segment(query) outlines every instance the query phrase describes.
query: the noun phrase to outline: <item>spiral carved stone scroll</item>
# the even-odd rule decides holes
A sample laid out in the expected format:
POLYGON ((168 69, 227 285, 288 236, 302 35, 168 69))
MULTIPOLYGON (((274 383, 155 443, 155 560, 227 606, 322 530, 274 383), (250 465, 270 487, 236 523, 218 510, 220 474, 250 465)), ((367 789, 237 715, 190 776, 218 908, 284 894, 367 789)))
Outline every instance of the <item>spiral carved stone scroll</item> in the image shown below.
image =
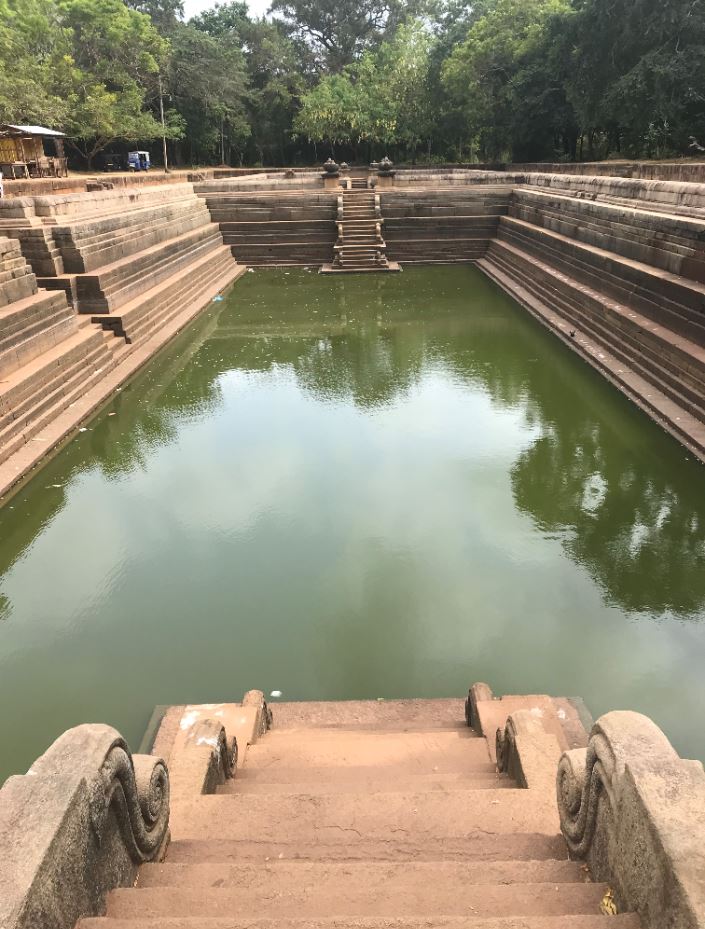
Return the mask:
POLYGON ((611 712, 597 720, 592 730, 587 748, 563 753, 557 772, 557 797, 561 826, 571 857, 587 861, 594 880, 609 882, 620 911, 635 911, 640 915, 642 929, 702 929, 705 925, 705 853, 702 846, 705 835, 705 772, 701 763, 681 759, 658 727, 647 717, 631 712, 611 712))
POLYGON ((91 823, 100 844, 106 821, 112 808, 115 812, 125 846, 133 862, 137 864, 153 859, 164 842, 168 828, 169 812, 169 778, 165 762, 148 756, 132 756, 124 740, 119 737, 109 749, 91 788, 90 807, 91 823))
POLYGON ((0 926, 5 929, 72 929, 79 918, 102 913, 106 894, 115 887, 132 884, 139 864, 158 858, 168 842, 169 810, 169 774, 162 758, 133 755, 117 730, 105 725, 83 725, 67 731, 34 764, 26 775, 9 778, 0 791, 0 926))
POLYGON ((558 803, 562 830, 572 856, 581 859, 585 858, 594 840, 600 797, 604 796, 614 816, 615 780, 621 774, 613 750, 598 721, 593 729, 587 749, 574 750, 564 753, 559 763, 557 778, 558 803))

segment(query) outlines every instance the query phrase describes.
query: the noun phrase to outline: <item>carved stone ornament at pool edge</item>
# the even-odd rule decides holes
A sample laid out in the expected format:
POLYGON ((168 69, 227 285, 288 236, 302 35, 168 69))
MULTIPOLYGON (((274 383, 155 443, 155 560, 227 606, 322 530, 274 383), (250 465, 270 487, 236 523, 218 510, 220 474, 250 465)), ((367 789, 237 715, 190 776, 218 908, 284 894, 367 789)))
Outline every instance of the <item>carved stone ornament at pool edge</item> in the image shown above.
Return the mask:
POLYGON ((79 917, 102 913, 106 895, 113 887, 132 885, 139 864, 160 858, 168 842, 169 804, 169 777, 165 762, 159 757, 131 754, 122 736, 110 726, 91 724, 68 730, 34 763, 26 775, 8 778, 0 793, 0 929, 72 929, 79 917))
POLYGON ((561 825, 571 857, 587 861, 594 880, 610 883, 619 910, 635 910, 640 914, 643 929, 703 929, 705 922, 705 774, 702 763, 681 759, 661 730, 650 719, 638 713, 619 711, 603 715, 593 727, 587 748, 563 753, 557 775, 557 796, 561 825))

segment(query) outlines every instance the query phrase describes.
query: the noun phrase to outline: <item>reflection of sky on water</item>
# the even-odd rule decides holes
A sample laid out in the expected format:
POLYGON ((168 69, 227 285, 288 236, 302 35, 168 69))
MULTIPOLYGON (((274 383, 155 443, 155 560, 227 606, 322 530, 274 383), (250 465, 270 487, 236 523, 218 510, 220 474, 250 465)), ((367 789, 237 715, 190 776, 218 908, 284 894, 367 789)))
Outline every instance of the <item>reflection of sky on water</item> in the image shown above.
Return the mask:
POLYGON ((498 690, 580 693, 594 712, 626 706, 652 713, 682 749, 704 756, 705 740, 687 727, 686 703, 705 696, 699 673, 705 652, 705 539, 703 471, 676 445, 469 268, 406 272, 368 285, 358 283, 298 275, 251 275, 115 400, 110 417, 102 416, 0 512, 0 696, 4 707, 20 702, 24 712, 0 719, 0 736, 24 766, 60 728, 88 718, 113 722, 136 742, 154 703, 234 698, 250 686, 281 690, 292 699, 460 694, 474 679, 486 679, 498 690))

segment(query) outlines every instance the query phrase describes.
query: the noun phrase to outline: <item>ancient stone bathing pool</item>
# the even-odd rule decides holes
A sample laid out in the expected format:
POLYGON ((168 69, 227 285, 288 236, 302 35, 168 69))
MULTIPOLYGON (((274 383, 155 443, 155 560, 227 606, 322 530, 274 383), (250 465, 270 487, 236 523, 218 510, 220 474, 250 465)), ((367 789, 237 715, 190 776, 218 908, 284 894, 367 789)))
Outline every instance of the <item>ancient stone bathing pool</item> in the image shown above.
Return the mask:
POLYGON ((397 276, 326 278, 301 270, 249 273, 127 387, 0 511, 0 777, 26 768, 64 728, 86 720, 114 723, 136 747, 155 704, 233 699, 252 686, 280 692, 287 699, 458 695, 474 680, 485 679, 498 691, 581 694, 594 714, 620 707, 642 710, 662 726, 681 753, 705 758, 705 733, 691 713, 705 702, 705 472, 683 449, 471 267, 412 269, 397 276))

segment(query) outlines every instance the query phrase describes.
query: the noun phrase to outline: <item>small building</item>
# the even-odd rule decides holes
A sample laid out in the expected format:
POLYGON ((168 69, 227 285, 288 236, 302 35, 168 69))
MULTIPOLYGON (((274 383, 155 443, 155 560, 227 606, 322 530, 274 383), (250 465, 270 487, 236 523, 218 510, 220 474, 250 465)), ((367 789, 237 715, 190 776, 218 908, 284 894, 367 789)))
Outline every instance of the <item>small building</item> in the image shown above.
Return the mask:
POLYGON ((67 175, 67 161, 64 151, 64 134, 58 131, 38 126, 29 126, 6 124, 0 124, 0 171, 6 179, 34 177, 61 177, 67 175))

